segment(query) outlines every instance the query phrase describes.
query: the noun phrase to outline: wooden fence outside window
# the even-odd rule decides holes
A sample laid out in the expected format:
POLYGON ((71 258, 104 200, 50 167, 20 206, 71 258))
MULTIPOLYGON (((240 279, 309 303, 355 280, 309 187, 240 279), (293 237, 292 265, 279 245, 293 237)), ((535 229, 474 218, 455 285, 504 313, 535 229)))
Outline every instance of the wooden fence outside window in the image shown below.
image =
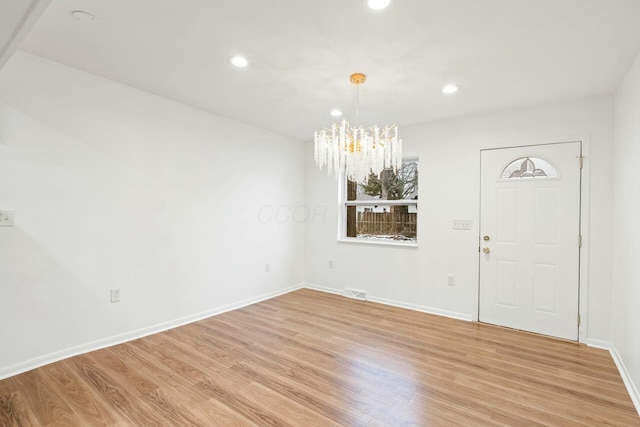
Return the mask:
POLYGON ((374 212, 357 212, 357 217, 356 226, 358 235, 397 235, 409 238, 415 238, 417 234, 417 213, 374 212))

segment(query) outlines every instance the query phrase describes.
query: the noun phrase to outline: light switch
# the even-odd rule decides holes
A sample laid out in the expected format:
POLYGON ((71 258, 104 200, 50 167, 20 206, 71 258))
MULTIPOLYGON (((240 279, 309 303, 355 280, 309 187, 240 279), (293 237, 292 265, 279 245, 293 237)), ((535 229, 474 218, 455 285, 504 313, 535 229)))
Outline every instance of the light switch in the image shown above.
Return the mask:
POLYGON ((463 220, 457 219, 452 221, 452 229, 457 230, 471 230, 472 228, 472 220, 463 220))

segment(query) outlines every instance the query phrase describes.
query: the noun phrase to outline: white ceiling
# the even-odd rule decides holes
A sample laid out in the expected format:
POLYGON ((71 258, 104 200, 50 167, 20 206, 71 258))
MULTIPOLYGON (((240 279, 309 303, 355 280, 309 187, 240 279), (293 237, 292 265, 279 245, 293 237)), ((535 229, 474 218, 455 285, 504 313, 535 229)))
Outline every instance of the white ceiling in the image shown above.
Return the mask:
POLYGON ((33 26, 39 17, 49 4, 50 0, 2 0, 2 4, 0 4, 0 69, 3 67, 33 26))
POLYGON ((315 129, 331 124, 330 109, 339 107, 355 122, 354 89, 347 79, 352 72, 365 72, 369 78, 361 93, 360 116, 362 124, 411 124, 450 117, 613 93, 640 48, 640 0, 393 0, 387 11, 375 12, 368 10, 361 0, 179 0, 54 0, 20 48, 28 52, 177 101, 302 140, 310 140, 315 129), (241 52, 252 62, 247 69, 237 69, 228 64, 228 57, 241 52), (98 17, 98 23, 90 24, 71 19, 72 10, 84 10, 98 17), (450 82, 460 85, 460 91, 455 96, 443 96, 441 86, 450 82))

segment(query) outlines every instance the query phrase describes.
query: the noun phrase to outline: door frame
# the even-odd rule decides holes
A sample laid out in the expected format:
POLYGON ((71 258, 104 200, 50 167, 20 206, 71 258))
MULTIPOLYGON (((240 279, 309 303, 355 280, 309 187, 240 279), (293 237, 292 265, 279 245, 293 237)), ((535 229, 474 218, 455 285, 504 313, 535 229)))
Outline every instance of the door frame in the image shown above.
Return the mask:
POLYGON ((589 246, 590 242, 589 229, 590 220, 589 216, 590 196, 590 177, 591 173, 590 162, 590 136, 584 136, 580 138, 547 138, 520 145, 508 145, 482 148, 477 152, 478 158, 478 233, 477 237, 478 251, 477 276, 477 285, 474 289, 476 302, 472 316, 472 321, 479 322, 480 292, 480 263, 481 259, 479 249, 481 245, 481 176, 482 172, 481 161, 481 152, 502 149, 530 147, 535 146, 553 145, 562 143, 581 142, 582 146, 583 165, 580 182, 580 205, 579 228, 582 239, 582 245, 579 251, 579 264, 578 307, 581 322, 578 326, 578 342, 587 344, 588 316, 588 298, 589 246))

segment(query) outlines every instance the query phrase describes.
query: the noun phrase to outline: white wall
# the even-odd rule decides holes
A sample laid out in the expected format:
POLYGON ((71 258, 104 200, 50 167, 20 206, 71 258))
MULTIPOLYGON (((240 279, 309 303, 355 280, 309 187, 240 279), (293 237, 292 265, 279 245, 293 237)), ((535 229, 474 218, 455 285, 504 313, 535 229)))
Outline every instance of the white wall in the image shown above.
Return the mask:
POLYGON ((640 394, 638 390, 640 383, 640 251, 640 191, 639 187, 640 179, 638 172, 640 168, 640 53, 617 92, 615 99, 614 191, 613 300, 613 344, 622 364, 622 370, 631 386, 632 395, 635 399, 636 406, 640 411, 640 394))
POLYGON ((480 149, 575 140, 586 140, 590 148, 584 171, 591 183, 590 204, 585 215, 588 252, 588 319, 586 339, 594 343, 605 343, 611 340, 611 237, 613 100, 609 96, 560 105, 509 111, 402 128, 405 157, 418 156, 420 161, 420 195, 418 225, 419 248, 388 247, 336 242, 336 222, 338 207, 337 184, 333 177, 319 171, 313 162, 312 146, 308 143, 306 157, 306 203, 313 209, 326 207, 327 215, 307 221, 305 236, 305 281, 312 285, 339 291, 346 287, 366 290, 373 299, 392 302, 467 319, 474 317, 477 305, 478 259, 479 177, 480 149), (450 230, 452 219, 473 219, 473 229, 469 231, 450 230), (447 287, 447 274, 455 274, 455 287, 447 287), (328 260, 334 260, 334 269, 328 268, 328 260))
MULTIPOLYGON (((339 291, 348 286, 367 290, 374 298, 470 319, 477 304, 477 242, 479 149, 580 139, 590 142, 585 172, 590 182, 587 234, 588 256, 588 338, 593 342, 611 342, 612 158, 613 100, 605 97, 546 107, 516 110, 402 128, 406 156, 420 157, 419 248, 384 247, 336 242, 337 185, 333 177, 316 170, 311 147, 253 127, 224 119, 24 53, 17 53, 0 73, 0 208, 17 209, 16 228, 0 228, 0 378, 65 355, 124 339, 288 289, 305 279, 307 283, 339 291), (474 220, 471 232, 450 230, 453 218, 474 220), (109 304, 109 288, 122 289, 122 303, 109 304), (447 274, 456 274, 456 287, 446 286, 447 274), (271 263, 271 273, 265 273, 265 263, 271 263)), ((638 323, 632 307, 637 306, 637 267, 626 253, 638 203, 630 207, 634 174, 630 165, 638 155, 638 63, 617 97, 618 138, 625 131, 630 137, 617 139, 616 174, 624 196, 616 199, 618 231, 614 341, 621 354, 637 368, 639 344, 630 325, 638 323)))
POLYGON ((288 289, 301 283, 303 272, 303 225, 282 216, 278 222, 268 215, 270 206, 293 207, 303 205, 303 144, 256 128, 221 118, 27 54, 17 53, 0 73, 0 209, 16 209, 16 227, 0 229, 0 378, 68 354, 124 339, 288 289), (122 302, 109 304, 109 288, 120 287, 122 302), (270 262, 271 272, 265 273, 265 264, 270 262))

